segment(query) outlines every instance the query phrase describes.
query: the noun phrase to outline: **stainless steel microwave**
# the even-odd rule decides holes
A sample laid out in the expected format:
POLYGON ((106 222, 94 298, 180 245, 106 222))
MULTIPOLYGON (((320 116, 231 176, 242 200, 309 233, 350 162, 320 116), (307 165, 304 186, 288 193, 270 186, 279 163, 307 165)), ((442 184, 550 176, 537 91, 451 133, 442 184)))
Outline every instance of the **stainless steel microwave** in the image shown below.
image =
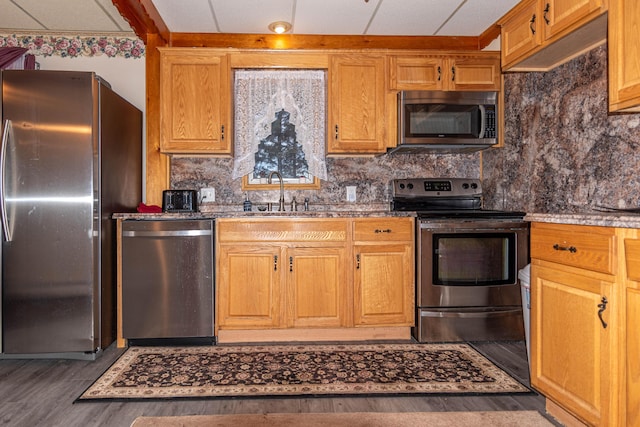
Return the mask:
POLYGON ((443 91, 401 91, 398 95, 398 145, 388 152, 393 153, 408 153, 425 152, 448 153, 473 152, 488 148, 498 143, 498 119, 497 92, 443 91))

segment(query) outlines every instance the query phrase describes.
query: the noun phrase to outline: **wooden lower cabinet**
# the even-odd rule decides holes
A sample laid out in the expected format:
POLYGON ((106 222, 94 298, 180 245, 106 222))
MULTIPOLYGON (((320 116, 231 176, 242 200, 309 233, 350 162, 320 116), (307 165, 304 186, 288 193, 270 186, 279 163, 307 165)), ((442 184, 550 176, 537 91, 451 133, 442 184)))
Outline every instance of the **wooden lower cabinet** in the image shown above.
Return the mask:
POLYGON ((285 335, 285 331, 291 331, 328 330, 352 330, 357 327, 376 327, 403 328, 401 335, 409 338, 413 319, 414 266, 412 218, 386 218, 382 221, 364 223, 375 227, 379 224, 397 231, 391 236, 384 232, 374 240, 354 242, 354 223, 361 220, 348 218, 338 219, 298 219, 283 218, 279 219, 217 219, 216 328, 219 336, 241 337, 240 331, 258 331, 249 340, 261 337, 282 337, 285 341, 296 335, 285 335))
POLYGON ((532 223, 531 230, 531 384, 553 403, 547 406, 550 413, 556 416, 552 409, 560 408, 587 425, 602 426, 640 426, 640 335, 637 331, 640 324, 640 230, 635 229, 542 223, 532 223))
POLYGON ((345 273, 346 247, 296 247, 287 251, 285 272, 288 276, 285 280, 286 297, 284 309, 285 313, 285 327, 342 327, 347 326, 349 309, 347 294, 344 284, 346 280, 345 273))
POLYGON ((531 336, 532 356, 532 385, 546 396, 591 425, 601 425, 610 416, 611 404, 611 385, 609 380, 612 370, 612 328, 617 327, 611 315, 617 308, 612 293, 614 283, 553 267, 534 259, 532 266, 532 331, 531 336), (606 329, 598 316, 599 305, 604 297, 608 300, 607 308, 603 315, 603 320, 607 325, 606 329))
POLYGON ((414 292, 414 267, 413 222, 411 218, 399 218, 394 220, 367 219, 355 220, 354 225, 355 242, 354 247, 354 322, 355 326, 380 325, 413 325, 415 301, 414 292))
POLYGON ((625 395, 625 399, 620 399, 623 405, 621 409, 622 417, 621 425, 630 426, 640 426, 640 335, 638 331, 640 324, 640 230, 629 230, 624 234, 623 245, 625 261, 624 265, 625 275, 625 293, 624 346, 622 356, 622 362, 625 372, 624 379, 621 392, 625 395))
POLYGON ((282 315, 281 311, 282 289, 280 285, 281 273, 278 269, 278 263, 281 263, 282 253, 281 247, 236 245, 221 245, 218 249, 217 288, 217 320, 218 326, 238 327, 280 327, 282 315))

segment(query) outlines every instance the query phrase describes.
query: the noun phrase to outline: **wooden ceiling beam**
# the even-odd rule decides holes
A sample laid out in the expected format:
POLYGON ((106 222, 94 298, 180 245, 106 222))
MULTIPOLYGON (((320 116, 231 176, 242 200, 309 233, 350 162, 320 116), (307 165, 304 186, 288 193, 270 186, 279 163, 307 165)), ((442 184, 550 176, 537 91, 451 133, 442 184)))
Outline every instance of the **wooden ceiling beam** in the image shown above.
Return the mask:
POLYGON ((467 50, 478 50, 479 42, 479 36, 392 36, 328 35, 307 35, 287 34, 283 35, 267 34, 194 33, 171 33, 169 45, 173 47, 203 47, 249 49, 265 49, 286 50, 309 49, 410 49, 467 50))
POLYGON ((171 34, 166 24, 153 4, 151 0, 112 0, 112 2, 125 20, 130 24, 136 35, 142 39, 145 44, 147 44, 147 34, 156 34, 167 44, 171 34))

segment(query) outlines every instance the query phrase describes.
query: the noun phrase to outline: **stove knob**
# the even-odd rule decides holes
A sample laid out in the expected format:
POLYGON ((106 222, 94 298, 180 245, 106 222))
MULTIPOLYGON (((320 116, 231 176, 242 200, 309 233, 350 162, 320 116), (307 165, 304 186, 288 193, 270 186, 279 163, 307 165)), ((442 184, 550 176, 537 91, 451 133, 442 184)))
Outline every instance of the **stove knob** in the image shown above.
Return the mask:
POLYGON ((404 183, 400 183, 399 186, 400 189, 404 189, 405 188, 405 184, 404 183))
POLYGON ((467 183, 463 183, 462 186, 463 189, 467 189, 469 188, 469 184, 467 183))
POLYGON ((411 183, 409 183, 408 186, 409 189, 413 189, 413 184, 411 183))
POLYGON ((471 183, 471 188, 473 189, 477 189, 478 186, 477 183, 473 182, 475 183, 471 183))

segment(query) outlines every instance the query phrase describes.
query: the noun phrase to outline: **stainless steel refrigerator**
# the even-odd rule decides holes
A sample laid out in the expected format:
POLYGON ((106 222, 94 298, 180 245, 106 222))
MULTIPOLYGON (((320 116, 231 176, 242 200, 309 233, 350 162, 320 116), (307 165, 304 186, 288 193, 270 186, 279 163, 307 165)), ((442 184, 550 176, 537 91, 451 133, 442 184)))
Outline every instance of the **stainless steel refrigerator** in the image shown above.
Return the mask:
POLYGON ((89 72, 8 70, 0 72, 2 132, 2 145, 0 155, 0 206, 2 221, 1 358, 24 357, 60 357, 92 359, 114 341, 116 325, 116 251, 115 224, 111 213, 134 211, 141 200, 142 182, 142 113, 112 90, 104 80, 89 72))

